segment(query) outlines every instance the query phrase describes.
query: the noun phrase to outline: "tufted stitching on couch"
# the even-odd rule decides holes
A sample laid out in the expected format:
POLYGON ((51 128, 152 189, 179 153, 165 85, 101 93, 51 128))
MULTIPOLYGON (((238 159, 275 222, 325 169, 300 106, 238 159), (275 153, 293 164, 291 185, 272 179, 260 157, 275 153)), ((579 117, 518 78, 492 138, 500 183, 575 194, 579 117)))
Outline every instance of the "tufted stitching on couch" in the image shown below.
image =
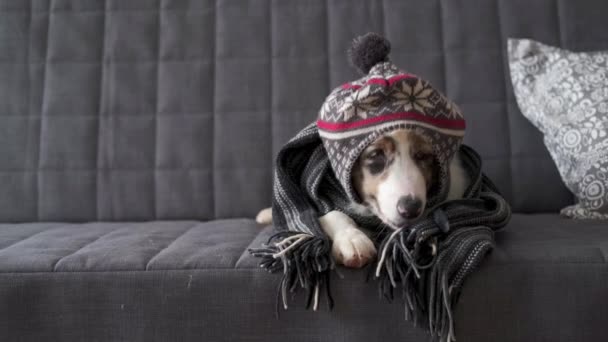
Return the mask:
MULTIPOLYGON (((61 9, 43 10, 31 11, 34 13, 71 13, 75 12, 82 13, 120 13, 143 12, 157 12, 158 10, 156 7, 155 9, 137 8, 130 9, 124 8, 110 8, 109 9, 107 5, 106 8, 102 10, 86 9, 61 9)), ((184 12, 197 11, 191 9, 169 8, 160 8, 164 12, 184 12)), ((8 12, 6 13, 23 12, 23 9, 5 9, 0 10, 1 13, 8 12)), ((53 2, 56 0, 51 0, 48 2, 53 2)), ((30 2, 33 1, 35 0, 30 0, 30 2)))
POLYGON ((19 224, 7 224, 8 230, 0 229, 0 241, 10 245, 0 248, 0 269, 4 272, 58 272, 130 270, 233 268, 238 260, 250 258, 247 248, 261 231, 252 219, 232 219, 207 222, 189 221, 118 222, 114 223, 95 222, 82 224, 33 224, 28 227, 27 237, 21 237, 19 224))
MULTIPOLYGON (((89 241, 75 250, 68 254, 63 256, 54 262, 51 268, 53 272, 57 272, 56 266, 63 260, 71 256, 76 254, 85 248, 91 245, 105 237, 115 232, 125 228, 126 227, 131 226, 129 225, 121 225, 117 227, 117 228, 110 231, 102 234, 89 241)), ((61 227, 61 228, 66 227, 71 225, 66 225, 61 227)))
POLYGON ((50 227, 34 233, 26 237, 12 243, 2 248, 0 248, 0 252, 16 245, 36 236, 36 235, 41 234, 47 232, 52 229, 61 228, 68 226, 69 225, 63 224, 57 224, 56 226, 50 227))
MULTIPOLYGON (((45 46, 44 50, 45 52, 43 57, 45 61, 41 81, 43 85, 40 103, 40 109, 38 113, 39 119, 38 133, 37 135, 38 141, 36 177, 36 184, 35 188, 36 194, 36 220, 41 221, 41 198, 40 194, 41 190, 41 177, 40 173, 43 147, 42 130, 44 122, 44 110, 45 100, 47 93, 47 89, 46 85, 48 64, 45 62, 48 60, 49 40, 48 38, 51 26, 51 17, 47 15, 47 28, 45 32, 45 46)), ((30 0, 30 6, 31 6, 33 0, 30 0)), ((50 7, 50 2, 46 4, 50 7)))
MULTIPOLYGON (((30 0, 28 3, 28 22, 30 23, 30 27, 28 29, 28 41, 32 40, 31 39, 31 33, 32 11, 32 4, 30 0)), ((31 115, 32 109, 32 105, 31 101, 28 101, 27 115, 27 119, 28 127, 32 127, 31 126, 33 119, 31 115)), ((26 129, 26 151, 29 152, 31 147, 31 133, 32 135, 31 129, 26 129)), ((29 62, 31 51, 30 43, 26 48, 26 57, 28 60, 28 76, 31 72, 31 64, 29 62)), ((31 77, 27 77, 27 91, 28 95, 31 91, 32 83, 31 77)))
POLYGON ((211 154, 210 159, 213 172, 213 178, 210 186, 210 190, 212 194, 213 201, 212 202, 212 214, 217 217, 218 214, 217 209, 218 194, 216 185, 217 179, 217 173, 218 165, 216 151, 215 152, 216 144, 216 137, 215 130, 217 111, 217 101, 216 97, 217 79, 217 47, 217 34, 218 30, 217 26, 218 19, 217 21, 218 0, 214 0, 214 10, 212 18, 213 22, 213 45, 212 43, 213 52, 211 53, 213 66, 212 71, 213 93, 210 98, 211 104, 211 108, 213 109, 211 126, 213 127, 210 140, 211 148, 210 147, 211 154))
MULTIPOLYGON (((102 153, 101 148, 102 150, 102 125, 105 114, 103 106, 104 92, 104 82, 105 76, 104 68, 100 66, 98 103, 97 126, 97 136, 96 157, 96 166, 97 172, 96 171, 95 199, 96 203, 95 205, 97 217, 101 211, 99 198, 100 196, 100 184, 99 179, 101 174, 100 169, 100 157, 102 153)), ((106 41, 105 36, 107 21, 105 14, 103 17, 102 29, 104 33, 104 38, 101 43, 100 60, 103 61, 106 47, 106 41)), ((107 10, 107 3, 104 3, 105 6, 107 10)))
POLYGON ((158 218, 158 187, 157 169, 159 157, 158 158, 159 150, 158 145, 159 127, 158 122, 160 94, 160 60, 162 39, 160 29, 162 22, 161 0, 157 0, 157 4, 158 12, 156 18, 156 45, 156 74, 155 81, 156 79, 155 89, 156 97, 155 95, 154 116, 154 162, 152 186, 153 202, 152 206, 153 210, 153 217, 158 218))
POLYGON ((158 252, 151 257, 149 259, 146 263, 146 265, 145 270, 149 270, 149 268, 153 261, 164 251, 169 249, 175 242, 176 241, 189 232, 193 229, 197 227, 202 223, 196 221, 193 225, 186 228, 178 235, 163 248, 159 250, 158 251, 158 252))
MULTIPOLYGON (((343 54, 351 38, 366 27, 387 33, 393 41, 413 37, 411 44, 395 44, 395 55, 413 63, 401 67, 443 82, 442 88, 470 113, 471 127, 484 127, 474 119, 487 120, 488 133, 466 132, 489 162, 497 153, 505 153, 504 159, 486 163, 486 170, 510 196, 525 204, 515 210, 557 210, 568 198, 556 172, 548 177, 534 177, 534 162, 517 163, 517 158, 535 158, 542 153, 536 140, 530 148, 533 157, 521 148, 519 130, 525 123, 511 99, 490 90, 492 81, 510 87, 495 63, 506 61, 497 57, 493 31, 478 35, 474 25, 463 25, 459 16, 468 12, 451 2, 436 0, 419 8, 416 16, 402 22, 395 13, 408 8, 396 0, 376 0, 362 8, 347 7, 359 20, 355 26, 343 12, 345 2, 324 1, 313 4, 303 27, 291 25, 289 18, 299 18, 298 8, 274 1, 264 2, 257 13, 262 19, 229 26, 245 6, 213 0, 185 3, 160 1, 129 4, 118 2, 79 3, 68 1, 29 1, 2 9, 0 14, 21 14, 0 23, 10 35, 16 27, 18 35, 7 37, 16 52, 0 53, 0 70, 16 66, 0 86, 26 94, 22 103, 18 96, 1 98, 0 124, 17 122, 22 129, 19 144, 24 152, 17 162, 1 161, 0 176, 11 179, 13 186, 1 200, 0 220, 37 221, 143 220, 173 218, 203 219, 251 216, 267 201, 271 176, 270 165, 278 147, 286 137, 284 131, 295 131, 322 100, 321 94, 353 77, 343 54), (246 157, 257 162, 247 163, 225 155, 241 153, 242 147, 231 147, 225 135, 232 131, 231 126, 248 125, 250 116, 265 132, 270 124, 270 134, 261 138, 260 145, 271 145, 248 153, 246 157), (521 188, 537 178, 546 179, 543 185, 552 195, 548 201, 522 200, 521 188), (307 88, 308 73, 282 61, 282 51, 291 51, 316 68, 307 88), (237 82, 253 100, 252 106, 230 93, 237 82), (238 32, 253 32, 267 47, 258 50, 253 39, 239 41, 238 32), (67 131, 65 125, 87 128, 88 134, 77 135, 78 144, 68 145, 74 130, 67 131), (468 78, 485 83, 479 94, 464 89, 468 78), (308 39, 319 53, 311 57, 296 39, 308 39), (183 99, 198 98, 191 107, 179 105, 190 81, 195 87, 183 99), (294 96, 294 92, 302 92, 303 101, 293 105, 278 96, 294 96), (496 144, 505 148, 489 147, 480 136, 498 134, 496 144), (188 130, 193 147, 179 145, 182 131, 188 130), (32 205, 18 207, 8 200, 20 196, 32 205), (66 206, 57 205, 61 198, 54 189, 63 189, 66 206), (293 82, 302 82, 289 93, 281 88, 293 82), (142 148, 142 159, 133 162, 128 158, 142 148), (475 64, 478 60, 491 69, 477 72, 475 64), (81 100, 65 96, 80 90, 81 100), (13 76, 24 83, 11 88, 13 76), (487 107, 495 121, 483 115, 487 107), (182 74, 172 73, 173 64, 182 74), (427 27, 432 34, 422 38, 427 27), (83 33, 66 38, 72 31, 83 33), (420 23, 420 31, 409 30, 420 23), (174 52, 176 46, 187 50, 174 52), (280 34, 289 28, 289 36, 280 34)), ((498 18, 493 14, 483 22, 492 30, 494 17, 502 30, 498 37, 502 45, 519 22, 531 27, 530 16, 523 15, 515 19, 503 15, 526 7, 523 1, 495 0, 483 7, 499 4, 498 18)), ((569 11, 570 4, 560 0, 549 0, 545 4, 557 6, 543 17, 557 18, 561 44, 576 45, 568 34, 586 14, 569 11)), ((549 155, 541 154, 543 176, 551 171, 549 155)), ((552 20, 538 29, 547 33, 556 29, 552 20)), ((533 39, 537 30, 516 30, 518 34, 530 34, 533 39)), ((596 42, 598 38, 589 38, 581 46, 596 42)), ((247 145, 238 139, 236 145, 247 145)))
MULTIPOLYGON (((503 109, 506 114, 505 120, 509 134, 507 134, 508 142, 508 155, 513 158, 512 138, 513 132, 512 127, 511 116, 509 112, 509 101, 507 93, 508 87, 511 87, 510 82, 510 77, 508 74, 508 59, 506 53, 506 47, 502 46, 500 50, 502 59, 502 68, 504 76, 504 85, 503 94, 504 98, 502 102, 503 109)), ((506 41, 503 37, 503 22, 500 7, 500 0, 496 1, 496 14, 498 29, 498 41, 506 41)), ((511 160, 512 158, 507 159, 509 165, 508 169, 510 185, 509 188, 509 196, 513 196, 510 190, 513 189, 514 184, 513 177, 513 164, 511 160)))

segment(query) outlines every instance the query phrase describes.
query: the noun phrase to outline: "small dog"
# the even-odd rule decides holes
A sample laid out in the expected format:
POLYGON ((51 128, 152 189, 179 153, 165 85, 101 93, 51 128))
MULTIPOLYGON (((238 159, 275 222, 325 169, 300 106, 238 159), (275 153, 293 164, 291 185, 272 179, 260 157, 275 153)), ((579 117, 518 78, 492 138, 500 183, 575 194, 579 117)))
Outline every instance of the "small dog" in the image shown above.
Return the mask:
MULTIPOLYGON (((398 229, 407 226, 423 215, 426 208, 427 195, 437 184, 440 170, 433 153, 433 147, 428 140, 413 131, 401 129, 392 131, 380 137, 362 152, 352 170, 352 184, 363 203, 352 203, 352 208, 361 215, 374 215, 381 219, 389 228, 398 229)), ((374 243, 350 217, 339 211, 332 211, 318 219, 322 228, 332 241, 332 254, 337 262, 348 267, 359 268, 369 263, 377 255, 374 243)), ((447 200, 462 198, 469 182, 457 152, 450 164, 450 185, 447 200)), ((261 224, 270 224, 272 220, 271 208, 266 208, 258 214, 256 221, 261 224)))

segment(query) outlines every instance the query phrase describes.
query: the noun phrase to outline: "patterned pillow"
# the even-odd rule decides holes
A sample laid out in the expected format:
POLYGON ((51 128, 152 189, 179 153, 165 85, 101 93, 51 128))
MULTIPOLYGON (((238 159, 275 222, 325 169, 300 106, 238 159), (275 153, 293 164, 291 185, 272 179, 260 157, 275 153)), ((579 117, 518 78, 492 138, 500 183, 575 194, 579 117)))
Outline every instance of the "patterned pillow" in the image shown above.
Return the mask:
POLYGON ((585 218, 608 219, 608 51, 596 52, 574 52, 542 44, 535 41, 523 39, 510 39, 508 43, 509 66, 516 99, 524 116, 543 133, 545 143, 559 170, 562 180, 575 195, 579 203, 562 209, 561 214, 573 218, 585 218))

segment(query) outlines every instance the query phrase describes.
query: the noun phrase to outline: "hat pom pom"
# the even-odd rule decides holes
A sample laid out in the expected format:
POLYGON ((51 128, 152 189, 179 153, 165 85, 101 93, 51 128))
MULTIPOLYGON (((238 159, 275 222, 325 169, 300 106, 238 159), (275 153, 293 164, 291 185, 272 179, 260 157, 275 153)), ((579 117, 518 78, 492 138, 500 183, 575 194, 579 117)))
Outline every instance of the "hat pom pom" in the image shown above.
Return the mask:
POLYGON ((354 39, 348 52, 351 64, 363 74, 367 74, 373 66, 379 63, 388 61, 388 55, 390 52, 391 46, 389 41, 385 38, 375 33, 368 33, 354 39))

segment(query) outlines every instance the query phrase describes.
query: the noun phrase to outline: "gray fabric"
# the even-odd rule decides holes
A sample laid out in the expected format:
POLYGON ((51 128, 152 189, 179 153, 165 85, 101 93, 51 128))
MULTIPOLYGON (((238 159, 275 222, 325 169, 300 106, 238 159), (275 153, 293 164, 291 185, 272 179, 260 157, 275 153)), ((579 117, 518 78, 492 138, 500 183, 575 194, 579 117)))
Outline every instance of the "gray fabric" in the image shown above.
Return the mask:
MULTIPOLYGON (((272 233, 270 228, 262 229, 250 220, 226 220, 206 223, 188 222, 94 224, 86 229, 81 225, 47 224, 3 225, 0 234, 3 258, 21 247, 37 245, 48 250, 63 250, 62 270, 21 264, 19 270, 10 270, 5 262, 0 273, 0 339, 5 341, 242 341, 428 341, 426 334, 403 321, 403 307, 378 300, 376 283, 365 282, 366 272, 340 268, 343 279, 336 275, 332 281, 336 308, 330 313, 324 309, 315 313, 296 305, 286 311, 281 310, 279 321, 274 316, 276 283, 258 268, 258 260, 244 251, 249 246, 257 246, 272 233), (150 231, 146 238, 116 252, 107 242, 119 231, 127 238, 140 236, 147 224, 150 231), (154 232, 161 225, 167 233, 162 239, 154 232), (92 236, 83 234, 94 230, 97 242, 90 243, 92 236), (199 244, 201 248, 189 249, 189 244, 199 244), (68 258, 78 247, 86 247, 68 258), (148 271, 142 272, 146 263, 150 264, 148 271)), ((474 342, 551 341, 564 342, 608 339, 605 327, 606 307, 598 304, 608 301, 606 290, 608 243, 605 224, 591 221, 574 221, 554 215, 527 215, 515 214, 506 229, 496 234, 497 246, 477 272, 468 277, 456 311, 456 333, 460 341, 474 342)), ((39 256, 48 260, 56 260, 56 256, 39 256)), ((19 261, 13 257, 11 263, 17 267, 19 261)))
MULTIPOLYGON (((271 159, 281 145, 314 118, 328 90, 356 76, 345 62, 344 48, 352 37, 370 31, 382 32, 393 41, 393 61, 406 69, 428 79, 467 112, 468 133, 464 141, 482 153, 486 172, 504 192, 516 212, 555 212, 572 201, 535 128, 519 113, 507 76, 505 45, 506 37, 527 37, 576 51, 608 48, 607 2, 602 0, 576 1, 558 0, 428 1, 374 0, 355 5, 343 0, 273 1, 175 1, 0 0, 0 222, 44 221, 19 225, 5 224, 0 227, 0 341, 325 341, 426 340, 426 336, 403 322, 403 306, 378 302, 375 284, 362 282, 365 273, 341 269, 344 279, 335 278, 337 311, 313 313, 294 308, 275 321, 272 308, 276 286, 243 250, 268 238, 250 221, 60 224, 47 222, 251 217, 271 200, 271 159)), ((608 341, 605 325, 607 295, 606 232, 605 224, 566 220, 553 215, 515 215, 504 233, 497 234, 498 248, 466 284, 456 314, 456 332, 462 341, 608 341)))
POLYGON ((575 50, 608 48, 607 30, 604 17, 608 4, 601 0, 580 2, 561 0, 427 1, 377 0, 354 6, 343 0, 275 1, 99 1, 61 0, 11 1, 0 2, 0 185, 0 221, 51 221, 183 219, 252 216, 263 206, 270 206, 272 157, 289 137, 313 120, 329 90, 357 76, 345 61, 345 48, 353 37, 372 30, 384 34, 393 42, 392 59, 398 65, 429 80, 467 113, 468 132, 464 142, 478 150, 484 159, 486 172, 497 184, 517 212, 554 212, 573 202, 543 144, 541 134, 518 112, 508 78, 505 49, 506 37, 527 37, 575 50))
POLYGON ((238 219, 205 222, 187 221, 164 221, 133 223, 111 223, 53 224, 40 223, 20 224, 0 224, 0 272, 52 272, 160 270, 164 269, 229 268, 234 266, 249 243, 261 230, 252 220, 238 219))
POLYGON ((563 215, 574 218, 592 219, 608 219, 608 86, 608 51, 584 52, 575 52, 546 45, 536 41, 524 39, 510 39, 508 47, 510 72, 517 101, 523 115, 543 133, 545 143, 557 167, 564 182, 576 197, 577 203, 560 210, 563 215))

